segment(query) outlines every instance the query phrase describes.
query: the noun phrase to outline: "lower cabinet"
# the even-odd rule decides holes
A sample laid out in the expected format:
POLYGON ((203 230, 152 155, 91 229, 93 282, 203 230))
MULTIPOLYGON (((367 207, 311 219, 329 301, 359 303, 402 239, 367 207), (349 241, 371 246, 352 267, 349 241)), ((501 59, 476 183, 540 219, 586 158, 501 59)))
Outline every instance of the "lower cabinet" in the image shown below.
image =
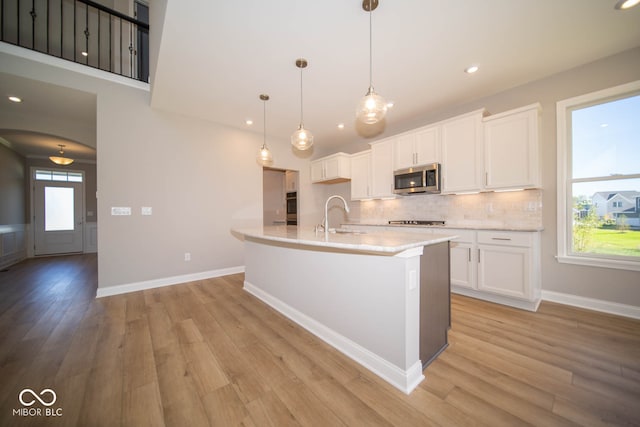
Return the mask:
POLYGON ((451 261, 451 283, 453 292, 534 311, 537 310, 541 297, 540 264, 540 238, 538 232, 500 231, 473 231, 471 236, 469 230, 448 230, 446 230, 461 237, 453 241, 450 255, 451 261))

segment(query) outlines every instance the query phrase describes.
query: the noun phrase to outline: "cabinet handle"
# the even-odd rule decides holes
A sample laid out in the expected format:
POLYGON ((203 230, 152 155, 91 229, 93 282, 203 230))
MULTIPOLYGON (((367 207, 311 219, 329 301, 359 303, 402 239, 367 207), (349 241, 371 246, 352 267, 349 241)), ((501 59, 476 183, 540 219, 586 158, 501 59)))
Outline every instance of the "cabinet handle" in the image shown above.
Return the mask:
POLYGON ((480 249, 476 250, 478 251, 478 263, 480 263, 480 249))
POLYGON ((506 238, 492 237, 492 240, 506 241, 510 241, 513 239, 509 238, 506 238))
POLYGON ((488 172, 485 172, 485 186, 488 186, 488 172))
POLYGON ((468 248, 468 262, 471 262, 471 248, 468 248))

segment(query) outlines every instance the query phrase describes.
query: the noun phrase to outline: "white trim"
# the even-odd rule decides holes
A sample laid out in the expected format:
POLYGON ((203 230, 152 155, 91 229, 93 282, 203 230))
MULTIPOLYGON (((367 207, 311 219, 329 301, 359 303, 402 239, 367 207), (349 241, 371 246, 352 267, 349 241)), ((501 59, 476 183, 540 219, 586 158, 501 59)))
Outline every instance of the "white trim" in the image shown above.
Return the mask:
POLYGON ((96 298, 106 297, 116 295, 144 290, 173 285, 223 276, 240 273, 243 273, 245 269, 244 266, 236 266, 227 268, 169 277, 155 279, 144 281, 98 288, 96 298))
MULTIPOLYGON (((575 180, 569 179, 568 173, 572 168, 570 154, 570 141, 569 134, 571 126, 568 120, 568 110, 574 107, 593 105, 615 99, 626 94, 631 94, 640 90, 640 79, 629 83, 582 95, 556 102, 557 142, 557 258, 558 262, 629 270, 640 270, 640 263, 636 261, 626 261, 613 258, 585 258, 574 256, 570 253, 571 247, 571 231, 568 225, 568 215, 572 208, 570 204, 571 185, 575 180)), ((606 180, 621 179, 626 177, 610 177, 606 180)))
POLYGON ((489 292, 475 290, 451 284, 451 292, 454 293, 479 299, 495 303, 509 306, 525 310, 536 312, 541 301, 539 298, 532 301, 494 294, 489 292))
POLYGON ((98 69, 71 61, 21 47, 4 42, 0 42, 0 53, 4 53, 25 59, 60 68, 70 71, 96 78, 109 81, 147 91, 150 91, 150 84, 137 80, 106 71, 98 69))
POLYGON ((640 307, 590 298, 551 291, 542 290, 542 300, 573 306, 607 313, 636 319, 640 319, 640 307))
POLYGON ((420 359, 406 371, 391 363, 356 343, 297 310, 275 297, 265 292, 249 282, 244 281, 244 289, 251 294, 332 346, 385 380, 408 395, 425 378, 422 372, 422 367, 420 359))

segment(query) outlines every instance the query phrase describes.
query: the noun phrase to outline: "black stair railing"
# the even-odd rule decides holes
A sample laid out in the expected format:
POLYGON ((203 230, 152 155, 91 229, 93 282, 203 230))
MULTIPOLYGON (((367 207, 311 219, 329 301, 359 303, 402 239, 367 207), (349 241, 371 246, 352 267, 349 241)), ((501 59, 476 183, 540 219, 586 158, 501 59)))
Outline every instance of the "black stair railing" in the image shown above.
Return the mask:
POLYGON ((136 19, 92 1, 86 0, 0 0, 0 40, 12 44, 145 82, 149 81, 149 30, 147 5, 135 2, 135 6, 141 12, 136 19))

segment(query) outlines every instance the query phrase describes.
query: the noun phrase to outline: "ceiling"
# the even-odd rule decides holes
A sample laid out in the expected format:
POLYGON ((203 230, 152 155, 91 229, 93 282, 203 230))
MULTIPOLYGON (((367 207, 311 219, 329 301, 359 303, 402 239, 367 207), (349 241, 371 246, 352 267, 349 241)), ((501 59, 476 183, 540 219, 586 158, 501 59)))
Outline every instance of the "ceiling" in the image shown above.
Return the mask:
MULTIPOLYGON (((422 0, 382 0, 372 15, 373 81, 376 91, 394 104, 383 123, 366 126, 355 122, 354 109, 369 85, 369 14, 362 9, 362 0, 328 0, 318 1, 274 0, 217 1, 193 0, 187 8, 183 2, 167 1, 156 72, 152 77, 152 107, 259 133, 263 132, 263 106, 258 94, 267 93, 271 98, 267 103, 267 132, 270 144, 289 145, 289 138, 300 122, 300 71, 295 65, 296 58, 305 57, 310 65, 303 72, 304 124, 315 136, 315 153, 329 153, 346 144, 370 140, 425 124, 425 119, 443 110, 533 81, 640 45, 640 6, 626 11, 614 10, 615 0, 474 0, 452 1, 422 0), (471 76, 463 70, 474 63, 481 69, 471 76), (244 123, 248 119, 255 121, 251 128, 244 123)), ((95 96, 0 73, 0 95, 19 94, 26 100, 18 106, 0 99, 0 114, 15 114, 35 120, 66 120, 95 127, 95 96)), ((95 159, 94 141, 67 140, 64 135, 47 135, 0 129, 0 142, 27 156, 49 156, 59 143, 66 144, 69 157, 95 159)))
POLYGON ((314 133, 318 151, 330 151, 341 145, 395 133, 424 123, 421 117, 569 69, 640 45, 640 6, 626 11, 614 10, 615 0, 473 0, 453 1, 431 0, 381 0, 371 17, 373 24, 373 82, 377 92, 395 104, 382 126, 357 126, 354 117, 356 104, 366 91, 369 83, 369 14, 362 9, 362 0, 326 0, 320 1, 270 0, 220 1, 196 0, 187 8, 180 2, 168 1, 157 68, 152 80, 152 107, 203 118, 234 127, 246 128, 245 119, 254 119, 253 131, 263 133, 263 106, 258 94, 267 93, 272 98, 267 104, 267 130, 271 143, 286 144, 300 122, 300 71, 295 65, 296 58, 305 57, 310 64, 303 72, 304 126, 314 133), (462 71, 473 63, 481 69, 471 76, 462 71), (337 129, 338 123, 344 123, 344 130, 337 129))

